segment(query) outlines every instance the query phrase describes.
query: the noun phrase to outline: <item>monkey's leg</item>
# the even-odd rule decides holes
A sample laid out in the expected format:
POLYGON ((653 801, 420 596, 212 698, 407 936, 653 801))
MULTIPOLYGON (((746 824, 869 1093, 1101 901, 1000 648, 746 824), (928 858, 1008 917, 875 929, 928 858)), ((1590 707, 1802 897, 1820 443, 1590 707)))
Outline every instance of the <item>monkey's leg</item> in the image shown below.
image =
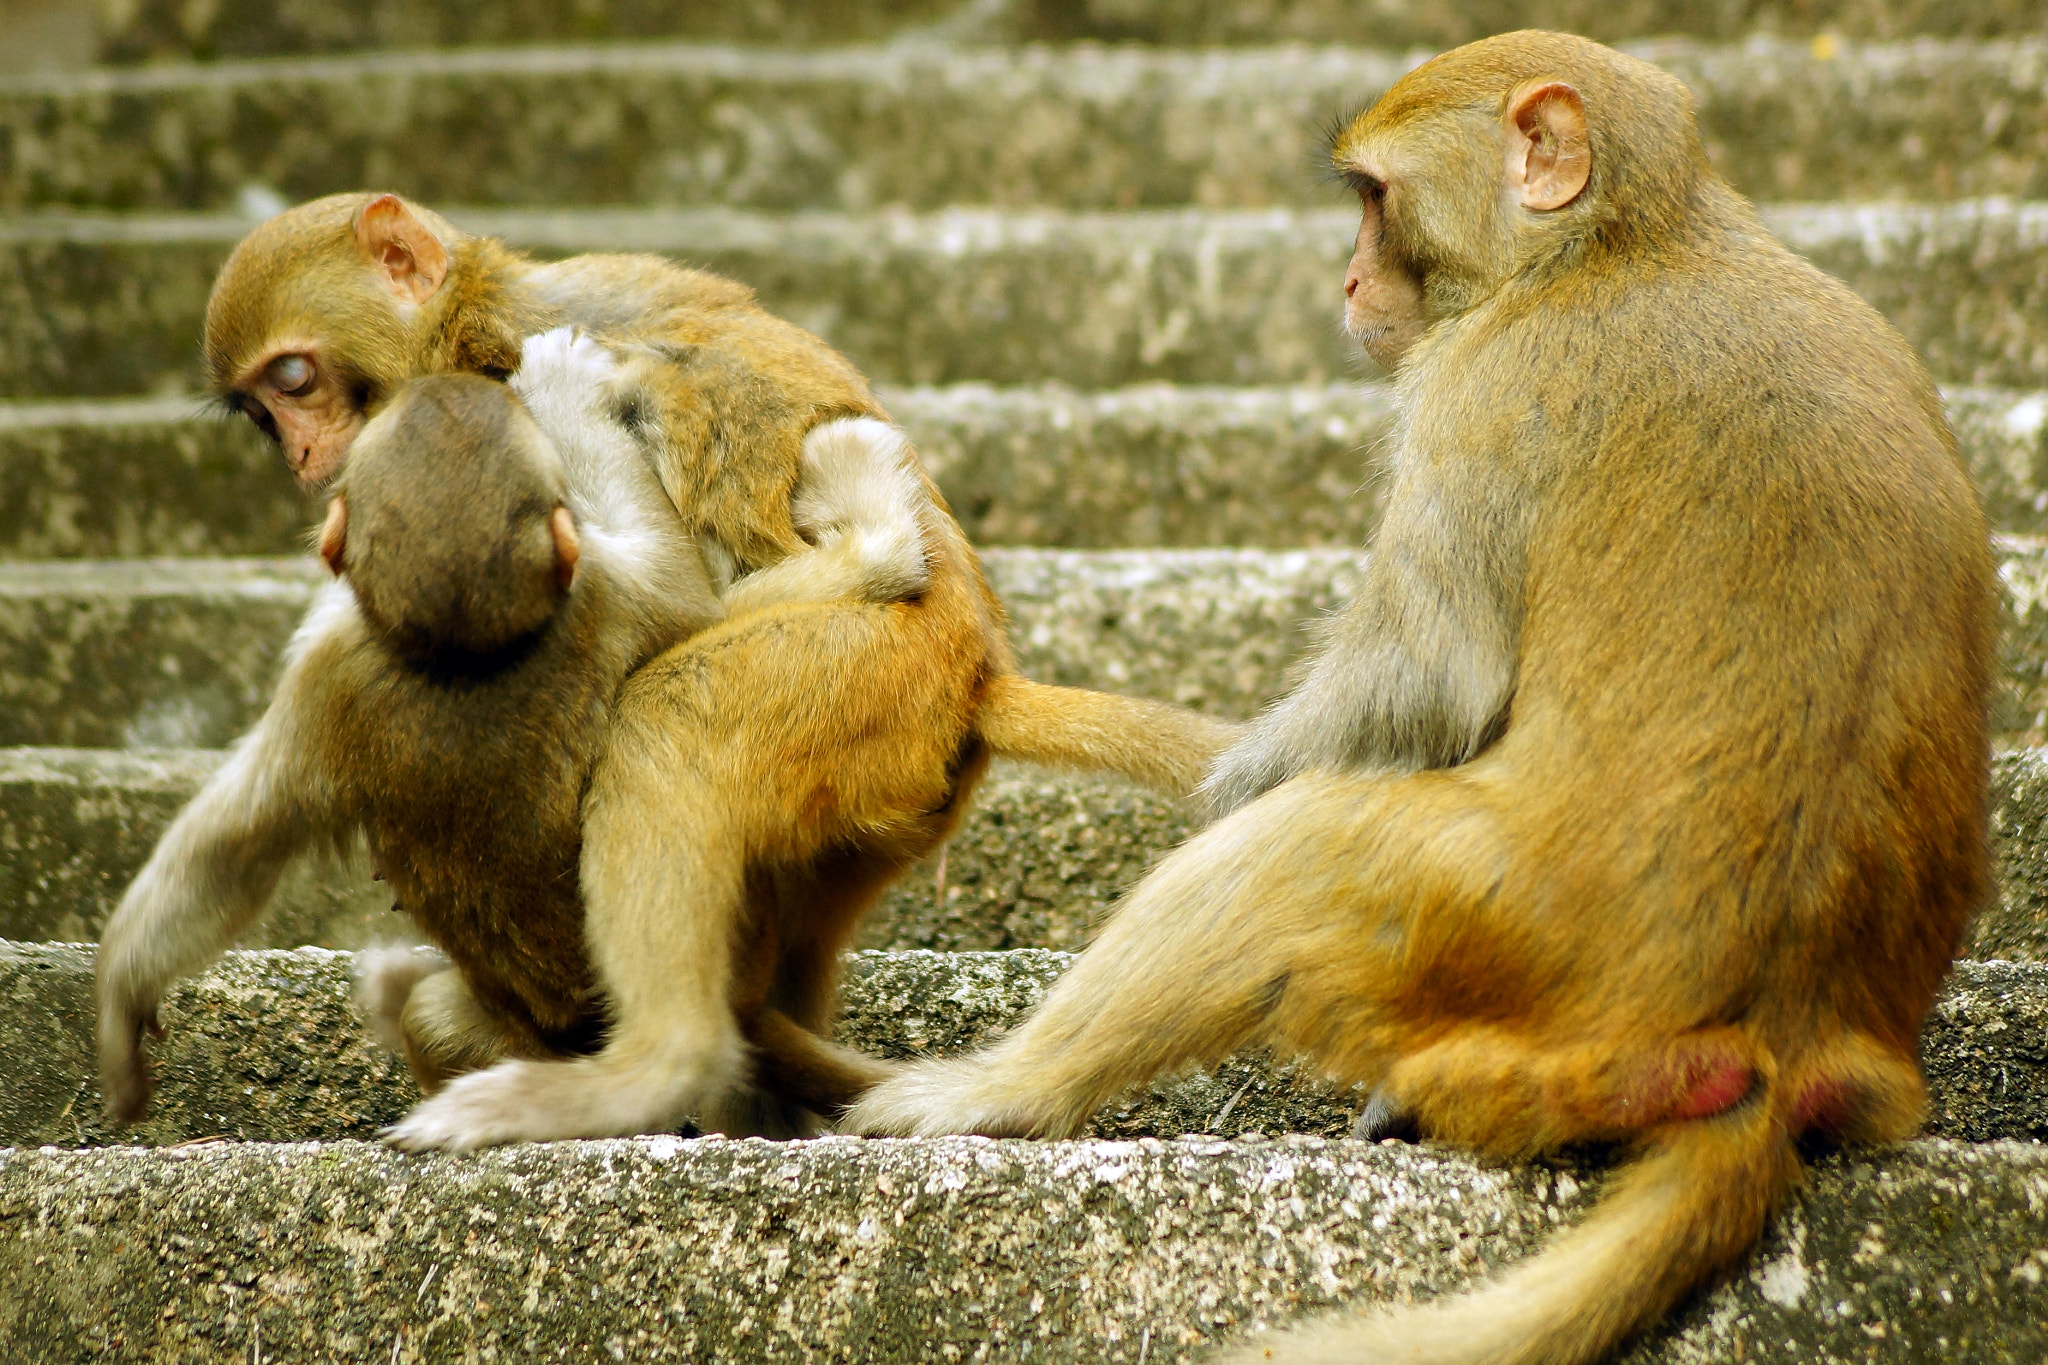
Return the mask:
POLYGON ((512 1141, 637 1134, 675 1128, 713 1098, 745 1083, 747 1048, 734 1018, 731 999, 735 938, 744 926, 744 859, 740 841, 731 831, 715 829, 723 794, 671 769, 657 774, 643 766, 649 754, 606 766, 635 793, 630 801, 593 800, 585 829, 584 879, 593 965, 608 994, 613 1023, 604 1047, 592 1056, 562 1060, 511 1059, 456 1078, 387 1132, 388 1141, 405 1148, 464 1150, 512 1141), (694 817, 693 838, 674 837, 684 814, 694 817))
POLYGON ((157 1032, 156 1013, 164 989, 214 960, 262 913, 288 860, 315 838, 330 833, 331 819, 316 797, 327 786, 308 775, 288 703, 289 689, 282 688, 270 711, 172 823, 104 929, 96 965, 98 1055, 106 1113, 117 1122, 131 1121, 142 1113, 152 1088, 140 1046, 144 1032, 157 1032))
POLYGON ((1121 904, 1101 935, 1014 1033, 980 1055, 918 1064, 867 1094, 849 1113, 844 1125, 853 1131, 913 1135, 961 1132, 1063 1136, 1078 1131, 1094 1111, 1128 1085, 1266 1041, 1317 1054, 1348 1078, 1369 1079, 1398 1051, 1400 1033, 1383 1004, 1399 983, 1406 918, 1437 903, 1482 897, 1486 849, 1467 859, 1455 844, 1489 840, 1490 822, 1464 795, 1430 801, 1426 793, 1454 785, 1439 777, 1346 777, 1312 774, 1284 785, 1197 836, 1162 862, 1121 904))

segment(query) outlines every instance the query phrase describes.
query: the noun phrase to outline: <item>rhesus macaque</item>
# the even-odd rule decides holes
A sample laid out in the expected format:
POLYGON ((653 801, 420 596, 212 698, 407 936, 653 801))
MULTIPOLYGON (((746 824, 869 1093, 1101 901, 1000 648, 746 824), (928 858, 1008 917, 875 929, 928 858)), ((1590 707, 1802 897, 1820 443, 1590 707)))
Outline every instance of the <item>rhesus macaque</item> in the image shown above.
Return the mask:
MULTIPOLYGON (((855 369, 816 338, 759 310, 744 286, 648 257, 591 256, 540 265, 386 194, 317 200, 258 226, 225 265, 209 304, 205 352, 216 393, 274 435, 307 487, 332 484, 363 424, 420 375, 518 376, 527 337, 574 326, 623 360, 601 413, 545 384, 523 394, 537 427, 586 478, 570 520, 582 564, 600 527, 614 534, 611 572, 640 578, 633 609, 672 618, 681 642, 633 672, 609 703, 581 805, 581 941, 523 942, 521 963, 456 960, 454 972, 385 957, 369 963, 365 1002, 434 1084, 461 1070, 389 1134, 407 1148, 470 1148, 505 1141, 661 1131, 688 1117, 735 1134, 808 1128, 805 1113, 763 1111, 754 1097, 769 1092, 815 1113, 842 1102, 858 1068, 814 1037, 832 1022, 840 949, 887 882, 929 853, 957 823, 991 753, 1112 772, 1186 795, 1238 727, 1158 703, 1035 684, 1016 675, 1001 611, 956 523, 855 369), (834 550, 800 526, 808 442, 847 427, 886 432, 922 495, 904 526, 922 548, 921 578, 908 596, 885 573, 858 598, 788 602, 801 583, 835 583, 834 550), (524 1010, 549 993, 568 1004, 523 1035, 497 1016, 517 1013, 499 987, 517 977, 524 1010), (618 430, 630 437, 628 454, 576 457, 573 452, 618 430), (725 588, 728 619, 691 635, 725 588)), ((258 911, 288 854, 328 829, 330 791, 302 783, 337 732, 382 745, 374 707, 354 729, 319 704, 294 699, 328 663, 314 648, 349 597, 330 596, 301 633, 273 711, 180 817, 108 926, 98 966, 100 1067, 110 1115, 138 1115, 149 1091, 141 1044, 167 983, 211 960, 258 911)), ((452 779, 416 805, 407 847, 484 835, 492 801, 553 786, 509 776, 495 784, 452 779)), ((507 773, 595 743, 565 718, 505 728, 507 773)), ((424 903, 430 879, 465 875, 434 856, 383 867, 403 902, 424 903)), ((615 631, 559 658, 631 652, 641 635, 615 631)), ((479 922, 469 951, 507 953, 511 942, 479 922)), ((347 565, 347 510, 329 528, 347 565)))
MULTIPOLYGON (((644 522, 644 502, 603 498, 643 457, 627 429, 607 415, 644 398, 604 349, 563 329, 528 340, 513 386, 470 375, 429 376, 403 386, 359 435, 320 534, 320 553, 341 578, 309 611, 271 709, 232 764, 241 771, 210 786, 171 830, 106 931, 106 959, 113 963, 198 878, 245 916, 260 912, 277 869, 301 844, 365 835, 375 866, 441 954, 377 949, 361 959, 362 992, 374 1032, 406 1058, 426 1089, 505 1054, 538 1058, 593 1050, 605 1030, 604 1004, 584 949, 577 875, 582 800, 624 678, 659 650, 718 621, 726 608, 763 611, 781 603, 907 598, 928 582, 921 526, 935 510, 898 430, 873 418, 835 419, 807 434, 792 520, 817 546, 743 579, 720 598, 692 539, 644 522), (513 389, 569 437, 560 450, 531 419, 513 389), (247 831, 270 830, 253 851, 247 831)), ((882 1075, 882 1067, 791 1024, 761 998, 732 1000, 741 1034, 760 1051, 759 1074, 724 1097, 717 1121, 798 1132, 882 1075)))
POLYGON ((1986 526, 1929 378, 1904 341, 1849 290, 1790 255, 1708 166, 1685 87, 1658 69, 1579 38, 1519 32, 1461 48, 1416 69, 1337 137, 1332 154, 1365 211, 1345 284, 1347 328, 1394 374, 1405 404, 1384 516, 1359 595, 1334 623, 1305 682, 1217 762, 1206 787, 1223 818, 1155 868, 1027 1022, 984 1054, 909 1067, 856 1102, 845 1124, 872 1133, 1068 1134, 1125 1085, 1258 1043, 1312 1055, 1340 1079, 1377 1086, 1376 1110, 1503 1158, 1593 1139, 1627 1142, 1633 1154, 1586 1222, 1469 1296, 1272 1334, 1241 1350, 1244 1361, 1581 1362, 1600 1356, 1746 1249, 1800 1174, 1800 1137, 1887 1142, 1913 1133, 1924 1105, 1916 1036, 1963 927, 1987 890, 1985 694, 1995 603, 1986 526))

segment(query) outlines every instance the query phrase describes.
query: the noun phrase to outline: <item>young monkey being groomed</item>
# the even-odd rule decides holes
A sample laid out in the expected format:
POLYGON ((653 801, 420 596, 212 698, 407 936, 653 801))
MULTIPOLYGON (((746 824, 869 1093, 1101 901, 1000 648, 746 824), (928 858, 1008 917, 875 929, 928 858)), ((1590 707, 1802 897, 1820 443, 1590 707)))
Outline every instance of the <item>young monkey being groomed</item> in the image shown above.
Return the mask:
POLYGON ((1345 285, 1347 327, 1395 376, 1403 412, 1382 522, 1358 596, 1331 625, 1307 679, 1217 762, 1205 787, 1224 818, 1159 864, 1022 1026, 986 1053, 908 1068, 857 1102, 846 1124, 871 1133, 1069 1134, 1126 1085, 1256 1044, 1312 1055, 1340 1079, 1378 1087, 1374 1111, 1505 1158, 1595 1139, 1632 1149, 1587 1221, 1469 1296, 1270 1334, 1242 1351, 1244 1361, 1558 1365, 1596 1359, 1747 1248, 1800 1175, 1799 1138, 1892 1141, 1913 1133, 1925 1106, 1917 1034, 1964 927, 1986 894, 1987 684, 1996 602, 1986 526, 1931 382, 1912 351, 1870 307, 1780 246, 1707 164, 1687 91, 1672 75, 1579 38, 1517 32, 1458 49, 1411 72, 1336 138, 1334 166, 1359 192, 1364 215, 1345 285))

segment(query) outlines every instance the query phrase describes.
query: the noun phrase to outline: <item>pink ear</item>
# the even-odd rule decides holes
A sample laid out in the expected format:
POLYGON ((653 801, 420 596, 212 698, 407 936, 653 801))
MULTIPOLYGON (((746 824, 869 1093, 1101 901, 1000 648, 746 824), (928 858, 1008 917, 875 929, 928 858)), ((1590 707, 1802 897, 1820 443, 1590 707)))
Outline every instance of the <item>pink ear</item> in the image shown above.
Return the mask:
POLYGON ((1533 82, 1512 94, 1504 116, 1509 136, 1505 170, 1509 184, 1523 206, 1536 211, 1550 211, 1571 203, 1584 189, 1589 181, 1592 160, 1582 97, 1575 88, 1561 82, 1533 82))
POLYGON ((356 240, 367 258, 382 275, 388 289, 403 302, 418 304, 433 296, 446 277, 449 261, 445 245, 396 195, 383 194, 361 209, 355 223, 356 240))
POLYGON ((347 520, 344 498, 337 496, 330 501, 320 535, 318 551, 334 576, 341 576, 345 567, 344 554, 347 520))
POLYGON ((572 584, 580 558, 580 545, 572 515, 566 507, 558 507, 551 516, 549 524, 555 548, 557 583, 565 590, 572 584))

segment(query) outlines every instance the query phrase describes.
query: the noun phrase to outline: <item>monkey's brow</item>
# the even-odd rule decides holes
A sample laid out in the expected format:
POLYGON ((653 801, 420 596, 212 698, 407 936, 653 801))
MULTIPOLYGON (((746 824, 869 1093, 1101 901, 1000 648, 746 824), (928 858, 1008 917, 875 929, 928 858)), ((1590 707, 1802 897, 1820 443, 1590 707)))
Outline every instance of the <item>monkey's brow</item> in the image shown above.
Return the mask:
POLYGON ((1384 181, 1356 167, 1339 166, 1332 169, 1333 178, 1341 182, 1362 198, 1377 198, 1383 195, 1386 187, 1384 181))

